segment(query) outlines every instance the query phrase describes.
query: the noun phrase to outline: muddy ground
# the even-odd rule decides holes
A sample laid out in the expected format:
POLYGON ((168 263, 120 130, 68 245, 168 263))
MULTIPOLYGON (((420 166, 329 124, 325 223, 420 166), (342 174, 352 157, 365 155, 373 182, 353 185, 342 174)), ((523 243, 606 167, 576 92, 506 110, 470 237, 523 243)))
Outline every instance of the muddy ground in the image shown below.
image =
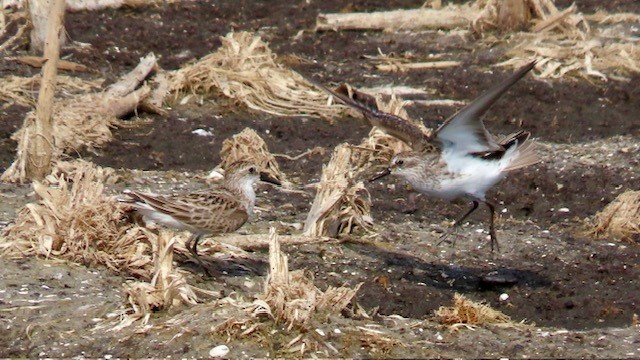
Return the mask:
MULTIPOLYGON (((541 81, 527 75, 491 109, 484 120, 491 132, 504 135, 522 127, 539 140, 542 163, 511 175, 488 194, 499 203, 498 233, 502 252, 492 254, 487 245, 487 209, 481 209, 458 231, 456 247, 437 244, 441 230, 468 205, 415 196, 400 182, 393 179, 367 184, 372 197, 376 232, 333 243, 284 247, 292 269, 306 269, 314 274, 317 287, 363 284, 355 301, 370 313, 370 319, 333 316, 313 322, 309 332, 322 328, 325 340, 339 352, 322 346, 305 355, 369 357, 563 357, 636 358, 640 356, 640 331, 632 324, 633 314, 640 314, 640 245, 592 238, 585 231, 592 216, 625 190, 640 190, 640 101, 640 75, 633 75, 630 82, 575 79, 541 81), (433 321, 433 311, 451 303, 455 292, 489 304, 527 326, 449 330, 433 321), (514 281, 501 287, 481 280, 492 271, 514 281), (380 343, 367 342, 365 328, 379 331, 394 341, 380 343)), ((347 81, 357 86, 405 85, 430 89, 433 99, 470 100, 508 73, 491 66, 500 60, 505 48, 480 46, 471 38, 432 32, 312 32, 318 12, 378 10, 421 6, 423 1, 311 1, 302 2, 276 1, 199 1, 153 7, 69 14, 66 19, 69 37, 92 47, 65 49, 62 56, 98 70, 98 75, 111 81, 132 68, 148 51, 161 55, 160 65, 169 70, 214 51, 220 44, 219 38, 232 30, 255 31, 269 42, 278 55, 295 55, 304 60, 292 65, 326 83, 347 81), (376 55, 379 48, 383 53, 412 54, 418 61, 434 54, 464 62, 460 68, 393 73, 377 72, 363 55, 376 55)), ((144 357, 206 357, 213 346, 228 343, 231 357, 298 356, 288 352, 287 343, 296 335, 276 326, 267 335, 228 338, 211 333, 211 327, 226 319, 213 298, 199 305, 155 313, 145 332, 134 326, 118 332, 95 331, 95 325, 126 303, 121 285, 127 278, 104 269, 38 259, 4 260, 0 269, 0 356, 5 357, 144 357)), ((98 164, 119 169, 124 180, 109 190, 113 194, 127 187, 169 192, 179 186, 204 187, 202 180, 192 180, 218 164, 221 141, 249 126, 264 138, 272 152, 294 156, 318 145, 328 151, 295 161, 279 158, 281 168, 294 183, 301 185, 319 181, 321 168, 337 143, 358 143, 370 130, 362 120, 347 117, 333 123, 314 118, 284 118, 257 113, 224 98, 212 96, 171 108, 167 117, 140 115, 147 120, 115 131, 116 140, 102 148, 77 154, 98 164), (212 138, 193 135, 195 129, 211 130, 212 138)), ((314 194, 289 194, 261 185, 259 195, 260 217, 239 232, 267 234, 271 225, 283 234, 296 232, 287 224, 303 222, 314 194)), ((262 260, 248 268, 232 264, 214 264, 220 275, 210 280, 178 258, 178 264, 192 271, 188 281, 204 288, 239 294, 248 299, 259 292, 266 272, 267 251, 255 251, 262 260)), ((27 108, 9 105, 0 109, 0 170, 4 171, 15 155, 15 143, 8 138, 20 126, 27 108)), ((0 184, 0 227, 10 223, 19 207, 34 198, 28 186, 0 184)), ((576 1, 582 11, 640 12, 640 5, 634 0, 608 1, 576 1)), ((457 110, 453 107, 414 106, 408 108, 411 115, 433 128, 457 110)), ((0 75, 29 75, 38 71, 0 59, 0 75)))

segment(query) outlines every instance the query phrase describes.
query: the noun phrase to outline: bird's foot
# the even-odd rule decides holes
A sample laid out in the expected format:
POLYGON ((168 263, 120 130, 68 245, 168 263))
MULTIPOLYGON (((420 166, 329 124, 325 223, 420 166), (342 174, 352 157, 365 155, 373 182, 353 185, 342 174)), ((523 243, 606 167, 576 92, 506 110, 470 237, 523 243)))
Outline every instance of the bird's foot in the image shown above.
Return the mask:
POLYGON ((500 252, 500 249, 495 232, 496 231, 490 231, 490 236, 491 252, 494 253, 494 249, 495 247, 495 252, 498 253, 500 252))
POLYGON ((441 246, 440 245, 445 242, 448 243, 452 246, 450 247, 455 247, 457 237, 461 235, 458 234, 459 225, 455 224, 449 228, 450 229, 444 231, 444 233, 440 236, 440 240, 437 244, 437 246, 441 246), (453 239, 450 238, 452 237, 453 239))
POLYGON ((214 277, 210 271, 209 270, 209 269, 201 258, 197 253, 196 251, 192 251, 192 249, 188 249, 191 254, 190 258, 194 260, 200 267, 203 271, 206 276, 207 277, 212 278, 210 277, 214 277))

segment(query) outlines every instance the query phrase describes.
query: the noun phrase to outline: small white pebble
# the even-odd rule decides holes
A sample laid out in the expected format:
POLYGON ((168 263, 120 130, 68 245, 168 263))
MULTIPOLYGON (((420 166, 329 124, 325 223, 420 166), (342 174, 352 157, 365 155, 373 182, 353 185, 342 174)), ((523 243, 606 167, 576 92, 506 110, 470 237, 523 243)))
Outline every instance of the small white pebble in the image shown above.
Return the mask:
POLYGON ((230 350, 228 346, 224 345, 220 345, 211 349, 209 353, 209 356, 213 358, 220 358, 226 356, 229 352, 230 350))
POLYGON ((499 296, 499 300, 501 301, 505 301, 509 299, 509 295, 505 293, 503 293, 499 296))
POLYGON ((325 332, 321 329, 317 328, 319 329, 315 329, 316 333, 320 334, 319 335, 324 337, 325 336, 326 336, 325 332))
POLYGON ((336 328, 335 330, 334 328, 333 332, 336 334, 340 334, 342 333, 341 330, 336 328))
POLYGON ((197 130, 193 130, 192 133, 193 134, 200 136, 208 137, 213 136, 213 133, 210 131, 202 129, 195 129, 197 130))
POLYGON ((563 207, 564 208, 560 208, 556 211, 563 213, 567 213, 570 212, 569 208, 563 207))

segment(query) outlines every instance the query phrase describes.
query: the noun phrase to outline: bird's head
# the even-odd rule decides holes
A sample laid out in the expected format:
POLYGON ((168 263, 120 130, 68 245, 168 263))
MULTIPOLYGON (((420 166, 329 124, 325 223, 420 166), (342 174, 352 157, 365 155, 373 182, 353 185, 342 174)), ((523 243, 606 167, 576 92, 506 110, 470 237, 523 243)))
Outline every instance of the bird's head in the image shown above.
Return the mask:
POLYGON ((421 152, 403 152, 399 153, 392 158, 387 168, 383 171, 375 175, 371 180, 372 181, 376 180, 388 175, 394 175, 402 177, 408 180, 418 177, 424 176, 424 168, 427 162, 425 158, 425 154, 421 152))
POLYGON ((228 166, 225 172, 225 182, 231 185, 238 186, 247 185, 251 186, 260 180, 278 185, 281 185, 280 181, 274 178, 255 163, 247 161, 237 161, 228 166))

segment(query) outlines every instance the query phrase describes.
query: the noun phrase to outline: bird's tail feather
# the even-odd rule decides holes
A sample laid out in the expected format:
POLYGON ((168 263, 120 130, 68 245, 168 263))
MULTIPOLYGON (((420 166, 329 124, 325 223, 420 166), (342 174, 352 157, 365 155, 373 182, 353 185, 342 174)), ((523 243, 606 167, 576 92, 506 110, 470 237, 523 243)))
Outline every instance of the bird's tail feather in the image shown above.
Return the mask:
POLYGON ((527 139, 520 144, 516 145, 517 156, 503 169, 503 172, 511 171, 523 168, 540 162, 540 160, 535 150, 536 149, 536 145, 535 141, 527 139))

